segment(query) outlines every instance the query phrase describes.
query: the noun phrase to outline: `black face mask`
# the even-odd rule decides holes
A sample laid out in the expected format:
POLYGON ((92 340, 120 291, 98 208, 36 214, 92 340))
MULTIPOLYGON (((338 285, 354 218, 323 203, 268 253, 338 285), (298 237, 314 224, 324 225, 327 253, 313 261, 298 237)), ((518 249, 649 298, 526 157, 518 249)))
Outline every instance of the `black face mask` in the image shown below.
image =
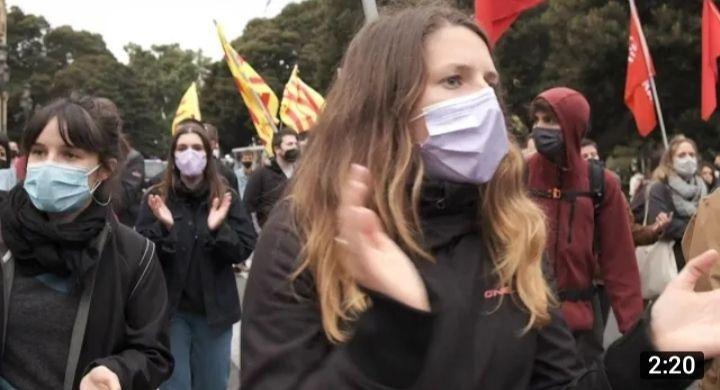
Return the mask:
POLYGON ((297 149, 292 149, 285 151, 284 156, 283 156, 286 161, 290 163, 295 163, 293 162, 297 161, 300 156, 300 151, 297 149))
POLYGON ((251 168, 252 164, 252 161, 242 161, 242 165, 247 169, 251 168))
POLYGON ((542 156, 556 164, 562 163, 565 157, 565 145, 562 132, 558 129, 554 129, 535 127, 533 130, 533 139, 537 150, 542 156))

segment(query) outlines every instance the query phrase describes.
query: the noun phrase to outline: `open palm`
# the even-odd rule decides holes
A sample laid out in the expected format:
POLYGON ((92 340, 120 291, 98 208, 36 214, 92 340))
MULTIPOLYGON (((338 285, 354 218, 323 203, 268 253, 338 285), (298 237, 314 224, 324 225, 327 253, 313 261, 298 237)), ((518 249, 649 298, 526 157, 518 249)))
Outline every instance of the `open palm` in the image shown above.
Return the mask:
POLYGON ((157 195, 150 195, 148 199, 148 205, 151 210, 157 219, 164 225, 169 229, 174 225, 174 219, 172 213, 167 206, 164 201, 162 197, 157 195))
POLYGON ((651 315, 651 330, 656 347, 661 351, 702 351, 706 358, 720 356, 720 290, 699 293, 694 291, 695 284, 702 274, 707 273, 710 269, 720 258, 715 250, 711 250, 689 261, 679 275, 670 282, 653 307, 651 315))
POLYGON ((222 200, 219 198, 213 198, 212 206, 209 212, 207 221, 209 230, 213 231, 217 230, 227 217, 231 204, 232 200, 232 196, 230 193, 226 193, 222 198, 222 200))
POLYGON ((415 266, 409 258, 386 233, 377 215, 365 205, 369 196, 371 178, 368 169, 355 164, 350 169, 349 178, 343 185, 340 206, 337 213, 340 236, 336 239, 345 249, 346 255, 341 260, 344 267, 360 285, 383 294, 419 310, 429 311, 429 304, 426 289, 415 266))

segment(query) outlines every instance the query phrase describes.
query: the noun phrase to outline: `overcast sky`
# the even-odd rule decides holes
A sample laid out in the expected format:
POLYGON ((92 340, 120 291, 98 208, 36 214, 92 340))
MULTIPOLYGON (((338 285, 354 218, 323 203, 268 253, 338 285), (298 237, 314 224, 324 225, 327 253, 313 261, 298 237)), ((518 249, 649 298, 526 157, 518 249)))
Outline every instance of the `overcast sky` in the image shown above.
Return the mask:
POLYGON ((222 58, 222 49, 219 43, 212 20, 215 19, 222 24, 230 41, 240 35, 249 20, 259 17, 272 17, 278 14, 285 5, 303 0, 203 0, 199 1, 177 0, 7 0, 7 7, 18 6, 25 12, 44 16, 52 27, 69 25, 78 30, 84 30, 101 34, 109 48, 121 62, 127 62, 127 57, 122 47, 130 42, 137 43, 147 49, 153 44, 179 43, 185 49, 202 49, 204 54, 214 60, 222 58))

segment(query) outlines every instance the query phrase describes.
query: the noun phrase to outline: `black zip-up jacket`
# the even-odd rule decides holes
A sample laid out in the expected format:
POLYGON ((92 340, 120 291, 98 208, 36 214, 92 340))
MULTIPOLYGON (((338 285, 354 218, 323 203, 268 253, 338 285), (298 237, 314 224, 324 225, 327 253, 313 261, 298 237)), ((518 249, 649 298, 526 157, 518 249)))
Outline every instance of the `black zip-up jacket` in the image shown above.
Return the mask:
POLYGON ((497 290, 497 281, 477 224, 478 191, 477 187, 440 183, 426 183, 421 200, 421 217, 426 245, 436 257, 436 265, 425 261, 416 263, 428 290, 432 313, 418 312, 391 299, 370 293, 373 304, 354 325, 354 334, 348 342, 338 345, 331 344, 324 334, 316 288, 312 275, 306 271, 291 283, 291 276, 299 264, 300 244, 285 202, 275 209, 259 240, 245 294, 241 349, 241 388, 245 390, 374 389, 475 389, 490 390, 565 389, 582 390, 683 388, 690 383, 644 382, 640 380, 640 352, 652 349, 644 319, 607 352, 606 369, 586 368, 576 351, 574 339, 557 310, 552 311, 552 322, 543 328, 522 334, 529 317, 505 290, 497 290))
MULTIPOLYGON (((113 218, 108 223, 97 238, 90 243, 88 255, 99 253, 100 258, 94 270, 89 271, 83 283, 84 287, 74 327, 83 328, 80 348, 74 351, 71 343, 68 361, 75 362, 74 378, 70 378, 73 388, 78 388, 81 380, 95 366, 106 366, 118 376, 122 389, 155 389, 169 377, 173 368, 173 360, 170 350, 167 310, 167 297, 163 275, 155 252, 155 245, 113 218), (83 304, 85 298, 88 304, 83 304)), ((5 302, 9 302, 14 271, 9 262, 3 262, 2 290, 4 298, 0 305, 0 313, 7 313, 5 302)), ((0 323, 0 334, 4 335, 6 320, 5 316, 0 323)))
POLYGON ((191 286, 202 289, 204 304, 204 311, 209 324, 225 326, 237 322, 240 318, 240 306, 234 273, 232 265, 246 260, 254 250, 256 235, 251 220, 237 194, 234 191, 231 207, 225 220, 215 232, 210 232, 207 223, 209 207, 207 198, 198 201, 188 196, 172 192, 165 202, 174 217, 174 224, 170 232, 156 218, 147 204, 147 197, 144 199, 135 229, 158 245, 158 255, 166 278, 171 315, 177 309, 188 280, 188 272, 192 269, 191 262, 199 262, 200 286, 191 286))
POLYGON ((248 212, 257 214, 258 223, 261 228, 264 225, 273 208, 282 196, 288 179, 275 159, 273 159, 270 166, 264 166, 253 172, 249 178, 243 197, 243 200, 248 208, 248 212))

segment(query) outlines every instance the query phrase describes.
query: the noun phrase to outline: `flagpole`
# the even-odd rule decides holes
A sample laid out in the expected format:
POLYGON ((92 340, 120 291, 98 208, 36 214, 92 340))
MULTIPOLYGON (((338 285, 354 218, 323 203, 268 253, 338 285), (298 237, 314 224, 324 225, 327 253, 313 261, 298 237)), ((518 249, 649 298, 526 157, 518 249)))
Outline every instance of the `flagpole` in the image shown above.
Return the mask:
MULTIPOLYGON (((649 49, 642 29, 642 25, 639 25, 642 49, 646 60, 645 61, 649 77, 650 85, 655 107, 659 122, 664 145, 666 150, 668 148, 669 144, 663 116, 654 78, 654 73, 650 67, 651 58, 649 54, 649 49)), ((638 16, 637 20, 639 21, 639 17, 637 10, 634 0, 629 0, 632 14, 638 16)), ((635 18, 633 18, 634 23, 635 18)))
POLYGON ((372 22, 378 18, 378 14, 376 2, 375 0, 361 0, 362 2, 365 17, 366 21, 366 24, 372 22))
POLYGON ((655 105, 661 129, 661 132, 665 149, 669 148, 669 144, 665 126, 663 116, 661 109, 655 84, 654 77, 650 77, 650 81, 653 98, 656 103, 655 105))

